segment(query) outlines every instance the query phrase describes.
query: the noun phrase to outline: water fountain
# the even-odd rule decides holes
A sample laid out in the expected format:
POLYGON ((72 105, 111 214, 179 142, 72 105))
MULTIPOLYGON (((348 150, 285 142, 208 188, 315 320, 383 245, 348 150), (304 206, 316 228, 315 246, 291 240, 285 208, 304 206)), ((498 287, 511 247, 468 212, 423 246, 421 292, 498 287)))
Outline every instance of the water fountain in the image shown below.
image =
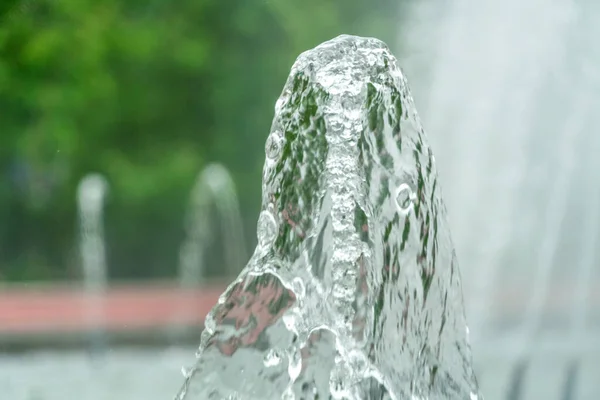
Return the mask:
POLYGON ((528 251, 540 245, 526 236, 534 224, 537 229, 543 222, 535 211, 528 216, 521 216, 525 195, 542 200, 531 180, 533 167, 542 163, 555 154, 552 148, 546 155, 541 147, 535 155, 540 128, 541 114, 559 107, 544 91, 556 87, 556 68, 565 54, 564 40, 574 23, 573 8, 567 1, 548 4, 546 0, 481 2, 465 0, 444 5, 434 1, 425 2, 437 5, 438 17, 421 20, 421 26, 410 37, 415 48, 435 49, 409 64, 409 75, 419 75, 421 84, 416 87, 417 104, 423 104, 426 126, 431 130, 433 146, 438 150, 441 174, 450 183, 446 191, 451 218, 451 226, 456 235, 457 246, 466 273, 465 294, 470 300, 474 341, 484 335, 491 309, 490 296, 499 272, 507 263, 515 265, 514 272, 530 263, 528 251), (516 260, 505 254, 507 248, 525 240, 529 249, 522 252, 516 260), (417 35, 430 28, 436 32, 426 44, 417 35), (423 62, 430 66, 431 74, 420 73, 423 62), (542 93, 546 95, 546 99, 539 101, 542 93))
POLYGON ((84 287, 86 294, 86 306, 85 315, 87 319, 86 323, 90 330, 91 347, 93 351, 98 351, 104 346, 105 338, 102 330, 104 317, 102 305, 103 297, 107 283, 107 271, 103 230, 103 206, 108 187, 107 181, 102 175, 94 173, 86 176, 78 184, 77 196, 80 226, 80 254, 82 262, 84 287))
MULTIPOLYGON (((200 173, 191 192, 186 221, 186 236, 179 253, 179 280, 183 295, 188 290, 193 290, 199 286, 205 277, 205 270, 204 253, 214 235, 211 223, 213 205, 216 207, 221 224, 222 242, 228 245, 223 248, 226 271, 222 274, 229 277, 236 275, 244 264, 247 256, 243 234, 243 229, 238 201, 234 183, 228 171, 224 166, 215 163, 207 166, 200 173)), ((198 327, 190 327, 184 326, 180 323, 191 308, 197 307, 183 296, 178 312, 174 317, 171 334, 173 342, 181 342, 190 332, 199 334, 198 327)))
MULTIPOLYGON (((597 210, 599 202, 594 191, 598 178, 596 164, 585 160, 596 155, 600 146, 595 131, 600 123, 593 110, 597 108, 600 56, 595 38, 600 34, 597 22, 598 3, 586 1, 515 0, 489 1, 463 0, 452 2, 426 0, 417 2, 407 14, 403 39, 411 44, 403 55, 420 110, 424 110, 424 124, 431 132, 432 147, 436 150, 449 208, 450 222, 465 275, 465 294, 473 336, 473 345, 483 392, 488 400, 504 400, 517 393, 524 399, 533 398, 558 399, 560 394, 569 392, 573 358, 592 348, 589 331, 584 333, 589 288, 594 280, 592 243, 596 243, 597 210), (517 294, 524 311, 508 318, 503 300, 517 294), (574 307, 561 307, 559 290, 571 285, 575 290, 563 302, 574 307)), ((577 399, 599 398, 600 388, 597 384, 590 397, 573 397, 577 399)), ((589 376, 597 375, 598 363, 588 371, 589 376)))
POLYGON ((204 251, 212 236, 211 218, 212 212, 211 205, 215 205, 222 225, 223 242, 229 245, 224 248, 226 268, 225 275, 230 276, 235 276, 246 260, 245 244, 239 206, 234 183, 227 169, 219 164, 209 164, 199 175, 191 193, 190 202, 186 219, 186 238, 180 250, 179 276, 182 287, 195 287, 201 282, 205 271, 203 259, 204 251))
POLYGON ((275 117, 267 142, 263 181, 263 206, 258 221, 258 246, 244 270, 221 297, 206 320, 195 365, 185 371, 185 384, 177 398, 190 400, 327 399, 369 400, 480 399, 472 367, 458 267, 445 215, 434 158, 423 131, 403 75, 385 44, 377 40, 343 35, 299 56, 275 108, 275 117))

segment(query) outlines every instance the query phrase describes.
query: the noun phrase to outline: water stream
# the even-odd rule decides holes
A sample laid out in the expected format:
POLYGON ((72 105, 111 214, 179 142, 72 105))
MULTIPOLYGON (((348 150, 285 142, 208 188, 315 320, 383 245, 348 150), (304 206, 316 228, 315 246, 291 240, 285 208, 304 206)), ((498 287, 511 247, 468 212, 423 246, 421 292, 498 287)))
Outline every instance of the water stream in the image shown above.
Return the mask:
POLYGON ((463 306, 460 276, 437 178, 436 163, 416 111, 405 78, 386 45, 375 39, 341 36, 299 55, 275 108, 275 118, 267 141, 262 191, 262 209, 258 221, 258 246, 244 270, 223 294, 207 318, 195 365, 184 371, 185 383, 177 399, 227 400, 302 399, 391 400, 480 399, 472 365, 463 306))
POLYGON ((83 282, 86 293, 86 309, 85 314, 87 324, 91 330, 91 342, 92 350, 97 351, 104 347, 104 334, 101 329, 104 324, 104 319, 102 304, 103 296, 107 286, 107 269, 105 251, 103 220, 103 212, 104 200, 109 187, 106 180, 101 174, 89 174, 81 180, 78 187, 77 196, 80 226, 80 254, 82 262, 83 282))
POLYGON ((230 276, 236 276, 244 264, 247 257, 238 200, 234 182, 226 168, 219 164, 210 164, 204 168, 198 177, 190 195, 190 201, 186 218, 186 238, 180 250, 179 276, 182 287, 193 287, 198 285, 205 276, 205 269, 204 252, 211 241, 211 236, 214 231, 212 224, 212 205, 216 208, 221 225, 224 247, 226 270, 223 275, 230 276))
POLYGON ((474 355, 483 371, 482 389, 487 399, 528 398, 565 398, 594 399, 600 394, 600 387, 588 379, 599 373, 596 366, 589 370, 574 368, 581 355, 593 349, 598 323, 598 299, 592 292, 598 281, 598 221, 600 175, 596 156, 600 150, 597 131, 600 127, 597 110, 600 100, 600 49, 596 39, 600 33, 600 3, 586 0, 528 0, 456 1, 426 0, 413 3, 402 17, 400 33, 405 46, 400 53, 420 111, 437 157, 450 220, 463 273, 466 304, 473 340, 474 355), (578 389, 564 389, 574 384, 578 389))
POLYGON ((192 304, 187 301, 185 295, 188 289, 197 289, 199 285, 203 284, 207 274, 205 252, 210 246, 220 242, 224 253, 224 260, 225 268, 219 274, 229 277, 237 275, 246 261, 247 256, 239 204, 234 182, 229 172, 223 165, 214 163, 207 166, 200 172, 192 189, 185 221, 186 235, 179 252, 179 282, 182 289, 182 300, 177 312, 173 317, 171 332, 172 342, 176 343, 180 341, 190 332, 199 334, 199 327, 182 326, 181 322, 196 308, 196 304, 192 304), (217 241, 214 234, 216 228, 212 225, 214 208, 221 225, 221 235, 217 241))

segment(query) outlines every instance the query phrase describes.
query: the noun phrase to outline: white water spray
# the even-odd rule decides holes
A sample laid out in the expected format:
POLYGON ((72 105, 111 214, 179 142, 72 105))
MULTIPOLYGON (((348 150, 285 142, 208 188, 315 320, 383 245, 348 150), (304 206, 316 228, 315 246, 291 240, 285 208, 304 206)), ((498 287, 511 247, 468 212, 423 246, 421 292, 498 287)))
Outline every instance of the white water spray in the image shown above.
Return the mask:
POLYGON ((107 282, 107 270, 105 252, 103 221, 103 210, 104 202, 108 189, 107 180, 100 174, 89 174, 80 181, 77 192, 77 196, 80 226, 80 254, 82 262, 84 287, 86 294, 86 305, 85 316, 87 325, 91 330, 92 349, 100 348, 104 340, 104 332, 102 331, 104 324, 103 298, 106 290, 107 282))

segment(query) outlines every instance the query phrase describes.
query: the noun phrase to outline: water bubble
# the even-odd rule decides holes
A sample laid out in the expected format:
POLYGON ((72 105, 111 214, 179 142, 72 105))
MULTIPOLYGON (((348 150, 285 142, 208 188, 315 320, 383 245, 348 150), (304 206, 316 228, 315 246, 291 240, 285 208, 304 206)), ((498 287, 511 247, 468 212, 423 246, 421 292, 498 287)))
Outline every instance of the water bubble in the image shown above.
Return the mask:
POLYGON ((298 297, 304 297, 305 295, 305 287, 303 282, 301 278, 299 277, 295 277, 292 281, 292 289, 297 296, 298 297))
POLYGON ((274 216, 268 211, 262 211, 259 217, 257 228, 257 233, 258 243, 261 248, 266 248, 270 246, 274 241, 276 237, 277 233, 277 223, 274 216))
POLYGON ((273 367, 279 365, 281 361, 281 357, 279 353, 279 352, 274 349, 270 349, 263 359, 263 364, 264 362, 265 367, 273 367))
POLYGON ((395 198, 397 208, 399 213, 403 215, 407 215, 411 211, 414 206, 414 202, 416 198, 416 196, 407 183, 402 183, 396 190, 394 198, 395 198))
POLYGON ((275 108, 276 115, 277 114, 279 114, 283 107, 286 103, 288 99, 288 96, 284 94, 276 101, 275 108))
POLYGON ((265 147, 266 158, 273 160, 277 159, 280 155, 282 147, 282 138, 278 132, 273 132, 267 139, 265 147))
POLYGON ((377 62, 377 58, 375 54, 371 53, 367 54, 367 60, 368 64, 372 66, 376 64, 377 62))
POLYGON ((297 331, 296 326, 296 319, 297 317, 295 313, 288 311, 287 313, 282 316, 282 321, 283 319, 284 324, 288 330, 288 331, 292 332, 296 332, 297 331))

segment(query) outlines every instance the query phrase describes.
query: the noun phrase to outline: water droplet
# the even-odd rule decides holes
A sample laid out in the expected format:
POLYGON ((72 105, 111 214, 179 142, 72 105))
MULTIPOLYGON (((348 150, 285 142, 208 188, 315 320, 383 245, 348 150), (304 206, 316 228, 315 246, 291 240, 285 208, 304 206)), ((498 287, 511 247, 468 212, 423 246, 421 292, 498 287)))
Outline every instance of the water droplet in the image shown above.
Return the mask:
POLYGON ((263 362, 266 368, 267 367, 273 367, 279 365, 281 361, 281 357, 278 351, 275 350, 271 348, 265 356, 263 362))
POLYGON ((299 350, 294 352, 293 352, 289 358, 288 370, 288 374, 292 382, 296 380, 300 374, 302 367, 302 358, 299 350))
POLYGON ((211 311, 206 317, 204 326, 206 331, 212 334, 215 332, 216 327, 216 323, 214 319, 213 314, 211 311))
POLYGON ((278 114, 280 113, 284 105, 287 101, 288 100, 288 96, 287 95, 283 95, 276 101, 275 108, 275 113, 278 114))
POLYGON ((377 58, 375 54, 371 53, 370 52, 367 56, 367 61, 370 66, 372 66, 376 64, 377 62, 377 58))
POLYGON ((188 368, 184 366, 181 368, 181 372, 183 376, 186 380, 188 378, 192 375, 193 371, 193 368, 188 368))
POLYGON ((266 248, 270 246, 274 241, 276 237, 277 233, 277 223, 274 217, 271 213, 267 211, 262 211, 259 217, 257 229, 257 233, 258 243, 261 248, 266 248))
POLYGON ((297 296, 298 297, 304 297, 305 295, 305 287, 303 282, 301 278, 297 277, 295 277, 292 281, 292 289, 297 296))
POLYGON ((476 394, 472 392, 470 394, 470 400, 479 400, 479 396, 476 394))
POLYGON ((265 147, 266 158, 273 160, 277 159, 280 155, 282 147, 282 138, 278 132, 273 132, 267 139, 265 147))
POLYGON ((398 212, 403 215, 407 215, 412 209, 414 205, 414 201, 416 197, 414 193, 408 184, 403 183, 396 189, 395 196, 396 205, 398 212))
POLYGON ((296 320, 297 316, 292 312, 289 311, 281 317, 287 329, 291 332, 295 332, 297 331, 296 324, 296 320))

